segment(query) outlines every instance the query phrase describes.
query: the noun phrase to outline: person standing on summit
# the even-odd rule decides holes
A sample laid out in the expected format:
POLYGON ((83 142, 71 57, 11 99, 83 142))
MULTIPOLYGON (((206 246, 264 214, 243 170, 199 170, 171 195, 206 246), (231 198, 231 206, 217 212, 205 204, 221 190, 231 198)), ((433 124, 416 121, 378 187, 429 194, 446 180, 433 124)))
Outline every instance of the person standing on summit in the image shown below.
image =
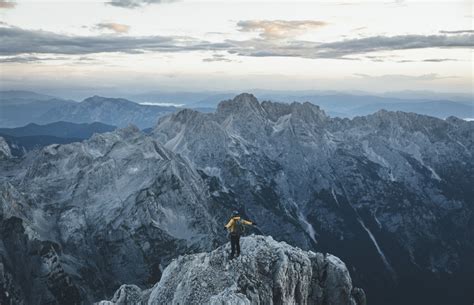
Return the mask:
POLYGON ((225 229, 230 233, 231 249, 230 259, 233 259, 236 253, 237 258, 240 254, 240 237, 244 232, 244 225, 256 225, 256 222, 254 222, 242 219, 238 211, 233 211, 232 216, 228 223, 225 225, 225 229))

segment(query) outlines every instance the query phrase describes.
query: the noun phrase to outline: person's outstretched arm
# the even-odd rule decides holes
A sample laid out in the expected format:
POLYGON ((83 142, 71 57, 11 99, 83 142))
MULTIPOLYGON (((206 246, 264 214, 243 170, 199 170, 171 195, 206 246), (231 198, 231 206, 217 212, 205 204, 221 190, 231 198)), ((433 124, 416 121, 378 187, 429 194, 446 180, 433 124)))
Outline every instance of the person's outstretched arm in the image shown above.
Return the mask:
POLYGON ((227 224, 225 226, 226 229, 229 229, 233 224, 234 220, 232 217, 227 224))
POLYGON ((256 225, 256 222, 246 220, 242 220, 242 222, 246 225, 256 225))

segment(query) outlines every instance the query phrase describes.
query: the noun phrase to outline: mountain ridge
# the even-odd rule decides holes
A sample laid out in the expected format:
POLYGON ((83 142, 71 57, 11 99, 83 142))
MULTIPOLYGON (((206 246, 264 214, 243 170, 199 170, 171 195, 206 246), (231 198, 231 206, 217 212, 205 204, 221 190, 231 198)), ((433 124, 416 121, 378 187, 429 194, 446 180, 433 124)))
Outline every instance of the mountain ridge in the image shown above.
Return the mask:
POLYGON ((306 252, 282 242, 277 242, 270 237, 252 235, 242 238, 242 255, 230 261, 228 260, 229 242, 210 252, 181 256, 171 262, 163 272, 162 278, 153 288, 143 291, 135 285, 124 285, 119 288, 111 301, 101 301, 97 305, 169 304, 296 304, 366 305, 364 291, 353 286, 346 265, 336 257, 329 254, 306 252))
MULTIPOLYGON (((12 217, 20 218, 27 234, 16 237, 12 225, 5 226, 3 246, 0 259, 6 270, 5 277, 16 278, 10 261, 20 253, 30 253, 23 245, 34 245, 38 239, 53 243, 59 261, 69 280, 56 282, 60 288, 68 281, 77 287, 81 300, 96 301, 110 295, 124 282, 148 288, 161 278, 163 268, 177 255, 211 250, 226 241, 222 227, 232 210, 239 210, 244 217, 258 222, 261 231, 275 239, 306 250, 333 253, 345 262, 355 284, 363 288, 371 302, 390 304, 433 304, 458 303, 471 299, 468 292, 474 268, 470 255, 474 249, 472 192, 470 187, 473 183, 472 136, 473 123, 453 118, 446 120, 412 114, 382 111, 373 115, 351 119, 329 118, 313 105, 262 102, 258 108, 250 94, 233 99, 245 105, 223 104, 231 107, 220 113, 201 113, 191 110, 183 110, 160 119, 149 136, 132 127, 96 135, 84 142, 44 147, 38 154, 29 154, 19 160, 0 161, 0 205, 4 211, 0 223, 13 222, 12 217), (30 241, 18 245, 19 237, 30 241)), ((25 282, 35 289, 33 294, 22 294, 27 299, 54 298, 54 290, 47 289, 43 278, 37 278, 28 269, 22 268, 15 271, 32 278, 25 282)), ((18 266, 31 266, 39 257, 24 255, 19 257, 18 266)), ((9 280, 13 287, 9 291, 24 291, 21 282, 9 280)))
POLYGON ((19 137, 25 136, 46 135, 68 138, 74 137, 75 138, 89 138, 95 132, 104 132, 113 131, 116 127, 98 122, 88 123, 82 123, 78 124, 64 121, 60 121, 42 125, 35 123, 30 123, 24 126, 15 128, 0 128, 0 133, 12 136, 19 137))
POLYGON ((98 122, 121 127, 125 127, 129 124, 134 124, 141 128, 147 128, 156 124, 156 120, 161 116, 176 111, 175 107, 154 106, 148 105, 141 105, 125 99, 119 98, 109 98, 98 96, 95 96, 85 99, 81 102, 65 106, 65 107, 54 108, 45 113, 41 116, 40 120, 44 122, 49 121, 66 121, 76 123, 87 123, 98 122))
POLYGON ((35 123, 31 123, 25 126, 14 128, 0 128, 0 136, 3 136, 7 142, 14 156, 19 157, 32 150, 36 150, 48 145, 55 144, 65 144, 74 142, 78 142, 91 137, 95 133, 101 133, 115 130, 116 126, 107 125, 102 123, 96 122, 89 124, 85 123, 79 124, 67 122, 55 122, 44 125, 40 125, 35 123))

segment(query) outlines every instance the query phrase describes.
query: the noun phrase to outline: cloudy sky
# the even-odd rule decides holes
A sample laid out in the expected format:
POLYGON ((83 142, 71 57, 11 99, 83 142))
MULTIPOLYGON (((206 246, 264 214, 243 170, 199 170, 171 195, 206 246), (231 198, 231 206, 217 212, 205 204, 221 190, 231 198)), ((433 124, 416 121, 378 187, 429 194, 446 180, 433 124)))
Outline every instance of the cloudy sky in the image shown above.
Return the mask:
POLYGON ((454 92, 472 92, 474 33, 473 1, 336 1, 217 1, 175 0, 49 1, 19 1, 0 0, 0 71, 1 89, 75 88, 140 91, 161 89, 210 90, 241 90, 254 88, 296 90, 308 89, 323 90, 361 90, 377 92, 397 90, 424 90, 454 92))

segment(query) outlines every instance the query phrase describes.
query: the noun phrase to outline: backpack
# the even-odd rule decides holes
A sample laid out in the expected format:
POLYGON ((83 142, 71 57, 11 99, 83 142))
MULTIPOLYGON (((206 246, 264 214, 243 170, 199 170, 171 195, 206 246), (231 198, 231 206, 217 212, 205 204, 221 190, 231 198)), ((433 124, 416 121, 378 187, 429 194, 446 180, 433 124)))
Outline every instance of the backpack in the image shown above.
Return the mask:
POLYGON ((245 226, 242 220, 240 219, 235 222, 235 224, 234 233, 238 235, 243 235, 245 231, 245 226))

